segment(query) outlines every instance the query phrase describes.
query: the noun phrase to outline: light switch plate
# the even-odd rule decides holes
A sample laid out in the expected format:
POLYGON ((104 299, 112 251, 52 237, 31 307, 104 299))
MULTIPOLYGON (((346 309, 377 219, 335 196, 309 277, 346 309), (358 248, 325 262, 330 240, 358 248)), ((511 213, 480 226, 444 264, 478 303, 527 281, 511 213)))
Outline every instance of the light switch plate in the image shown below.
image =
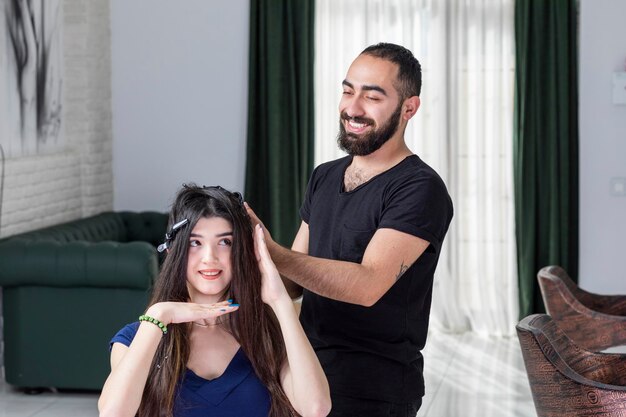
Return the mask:
POLYGON ((626 72, 613 72, 613 104, 626 104, 626 72))
POLYGON ((614 177, 610 179, 610 194, 613 196, 617 196, 622 197, 626 196, 626 177, 614 177))

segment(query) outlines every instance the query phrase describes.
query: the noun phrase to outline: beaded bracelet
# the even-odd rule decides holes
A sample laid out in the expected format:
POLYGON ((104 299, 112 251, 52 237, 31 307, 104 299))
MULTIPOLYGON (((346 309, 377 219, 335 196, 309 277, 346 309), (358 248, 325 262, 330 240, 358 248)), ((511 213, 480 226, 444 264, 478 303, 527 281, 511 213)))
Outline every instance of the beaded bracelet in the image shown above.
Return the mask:
POLYGON ((139 321, 145 321, 150 322, 156 325, 162 330, 163 334, 167 334, 167 329, 166 325, 157 319, 151 317, 146 315, 143 315, 139 316, 139 321))

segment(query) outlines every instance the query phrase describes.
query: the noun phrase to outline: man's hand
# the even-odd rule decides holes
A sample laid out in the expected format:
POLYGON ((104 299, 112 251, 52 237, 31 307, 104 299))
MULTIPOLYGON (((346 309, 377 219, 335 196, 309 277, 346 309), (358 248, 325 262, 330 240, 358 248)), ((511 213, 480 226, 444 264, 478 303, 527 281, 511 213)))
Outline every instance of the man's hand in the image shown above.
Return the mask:
POLYGON ((245 207, 250 218, 250 222, 255 230, 257 224, 261 226, 263 233, 266 245, 270 246, 268 245, 275 243, 272 238, 270 233, 263 223, 252 209, 247 202, 244 202, 244 207, 245 207))
MULTIPOLYGON (((257 232, 256 229, 257 224, 261 226, 264 239, 264 245, 277 269, 281 276, 284 285, 289 295, 292 299, 296 299, 302 295, 302 287, 292 281, 282 273, 282 266, 278 261, 278 252, 282 249, 284 252, 286 249, 282 247, 273 240, 270 233, 256 214, 248 204, 244 202, 244 205, 250 218, 250 221, 254 229, 255 236, 257 232)), ((307 238, 301 237, 301 231, 299 231, 294 241, 294 245, 291 249, 302 253, 306 253, 306 248, 302 249, 297 247, 300 241, 305 241, 308 248, 308 233, 306 237, 307 238)))
POLYGON ((279 273, 271 258, 266 246, 261 225, 258 223, 254 230, 255 253, 259 266, 262 277, 261 297, 263 301, 271 307, 275 308, 276 303, 282 300, 290 300, 279 273))

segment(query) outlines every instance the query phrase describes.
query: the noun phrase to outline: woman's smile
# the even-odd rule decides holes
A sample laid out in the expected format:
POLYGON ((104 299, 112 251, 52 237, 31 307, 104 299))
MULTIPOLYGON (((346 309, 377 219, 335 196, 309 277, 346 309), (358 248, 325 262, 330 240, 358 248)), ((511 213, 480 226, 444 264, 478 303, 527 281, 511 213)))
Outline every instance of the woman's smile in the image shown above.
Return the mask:
POLYGON ((200 270, 199 272, 204 279, 209 280, 216 280, 220 278, 222 270, 216 269, 207 269, 205 270, 200 270))

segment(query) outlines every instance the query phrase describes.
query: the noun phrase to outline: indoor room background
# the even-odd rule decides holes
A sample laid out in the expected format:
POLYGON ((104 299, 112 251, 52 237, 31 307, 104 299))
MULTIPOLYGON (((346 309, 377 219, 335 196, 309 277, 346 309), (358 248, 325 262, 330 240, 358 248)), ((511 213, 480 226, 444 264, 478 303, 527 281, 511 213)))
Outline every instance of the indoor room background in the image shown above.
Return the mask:
MULTIPOLYGON (((8 155, 3 164, 4 176, 0 205, 0 238, 110 210, 166 211, 175 190, 186 180, 243 191, 245 178, 248 96, 248 54, 249 0, 208 1, 188 0, 181 2, 138 0, 85 1, 63 0, 63 141, 57 148, 31 154, 8 155)), ((626 235, 626 193, 619 185, 626 186, 626 105, 614 104, 612 98, 612 73, 626 70, 626 3, 622 0, 580 0, 579 43, 580 223, 580 247, 579 280, 581 287, 597 293, 626 293, 622 264, 626 235)), ((337 114, 336 108, 328 108, 328 113, 337 114)))

